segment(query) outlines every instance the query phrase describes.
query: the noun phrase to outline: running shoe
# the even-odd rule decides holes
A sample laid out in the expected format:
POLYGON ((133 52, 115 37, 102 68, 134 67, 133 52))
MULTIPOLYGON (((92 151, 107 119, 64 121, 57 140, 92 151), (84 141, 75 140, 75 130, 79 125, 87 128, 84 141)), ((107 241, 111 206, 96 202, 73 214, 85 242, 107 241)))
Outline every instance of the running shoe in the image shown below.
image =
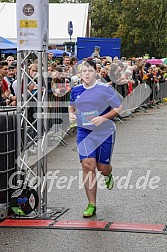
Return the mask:
POLYGON ((107 189, 110 190, 113 188, 114 184, 114 180, 112 176, 112 172, 109 176, 105 177, 105 184, 107 189))
POLYGON ((96 214, 96 206, 94 204, 90 203, 89 203, 86 209, 83 214, 83 217, 87 218, 91 217, 96 214))

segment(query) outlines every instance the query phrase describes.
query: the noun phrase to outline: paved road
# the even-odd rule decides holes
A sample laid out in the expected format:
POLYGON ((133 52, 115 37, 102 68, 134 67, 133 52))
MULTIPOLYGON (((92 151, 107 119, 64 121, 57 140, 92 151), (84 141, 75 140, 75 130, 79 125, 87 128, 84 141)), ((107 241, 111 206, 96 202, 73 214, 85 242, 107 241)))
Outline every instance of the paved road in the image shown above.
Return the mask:
MULTIPOLYGON (((134 118, 129 117, 121 124, 117 121, 117 137, 113 157, 114 176, 116 181, 114 189, 110 191, 98 188, 97 214, 92 220, 101 220, 117 222, 132 222, 162 224, 167 224, 166 212, 167 198, 166 194, 167 160, 167 150, 166 146, 167 136, 167 106, 161 104, 160 109, 154 108, 148 110, 148 113, 140 112, 134 114, 134 118)), ((167 240, 166 235, 148 234, 93 231, 46 230, 32 229, 0 229, 0 252, 23 252, 28 251, 39 252, 43 251, 56 252, 62 251, 79 252, 91 251, 134 252, 167 252, 167 240)), ((50 153, 48 159, 48 171, 58 171, 52 190, 48 194, 48 205, 56 207, 67 207, 70 209, 59 219, 64 220, 82 220, 82 213, 87 204, 84 190, 80 188, 79 178, 81 178, 81 169, 77 154, 75 150, 75 133, 65 139, 68 143, 67 147, 60 146, 50 153), (60 176, 67 176, 67 182, 63 184, 60 183, 60 176), (76 175, 76 180, 72 180, 76 175), (60 189, 61 185, 65 188, 60 189)))

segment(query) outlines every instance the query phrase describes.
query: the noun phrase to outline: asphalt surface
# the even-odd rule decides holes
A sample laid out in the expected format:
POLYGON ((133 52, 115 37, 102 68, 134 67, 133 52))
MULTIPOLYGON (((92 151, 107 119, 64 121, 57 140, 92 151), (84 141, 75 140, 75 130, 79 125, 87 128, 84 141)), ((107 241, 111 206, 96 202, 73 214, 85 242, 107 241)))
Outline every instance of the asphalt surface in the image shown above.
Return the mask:
MULTIPOLYGON (((113 174, 115 178, 115 187, 111 192, 101 188, 100 176, 97 197, 97 215, 92 220, 116 222, 128 222, 158 224, 167 224, 166 212, 167 198, 166 194, 167 160, 167 150, 166 146, 167 136, 167 106, 161 104, 160 109, 154 108, 147 109, 148 113, 140 112, 135 113, 133 118, 129 117, 123 120, 123 124, 117 123, 117 134, 112 163, 113 165, 113 174)), ((88 251, 139 252, 167 252, 167 239, 166 235, 120 232, 96 231, 86 231, 30 229, 20 229, 6 228, 0 230, 0 252, 39 252, 79 251, 83 252, 88 251)), ((65 147, 60 145, 48 155, 48 171, 53 172, 57 171, 57 178, 55 178, 53 186, 48 194, 48 206, 57 207, 66 207, 70 209, 65 214, 60 217, 60 220, 83 220, 82 213, 87 204, 87 201, 84 190, 81 186, 81 168, 76 150, 75 138, 76 132, 65 138, 69 146, 65 147), (63 184, 62 175, 68 178, 63 177, 65 182, 63 184)))

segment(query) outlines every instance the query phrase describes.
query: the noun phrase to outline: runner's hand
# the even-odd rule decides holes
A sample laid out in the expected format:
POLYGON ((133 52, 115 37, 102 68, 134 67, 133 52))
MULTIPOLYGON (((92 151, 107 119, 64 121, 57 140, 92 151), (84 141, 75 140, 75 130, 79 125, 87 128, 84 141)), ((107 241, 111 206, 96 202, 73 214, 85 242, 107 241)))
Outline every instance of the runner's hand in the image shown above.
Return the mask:
POLYGON ((93 125, 98 126, 100 125, 104 122, 108 120, 108 119, 105 118, 101 116, 99 116, 94 118, 91 120, 91 121, 93 125))
POLYGON ((75 124, 76 122, 76 115, 72 113, 69 113, 69 120, 71 124, 75 124))

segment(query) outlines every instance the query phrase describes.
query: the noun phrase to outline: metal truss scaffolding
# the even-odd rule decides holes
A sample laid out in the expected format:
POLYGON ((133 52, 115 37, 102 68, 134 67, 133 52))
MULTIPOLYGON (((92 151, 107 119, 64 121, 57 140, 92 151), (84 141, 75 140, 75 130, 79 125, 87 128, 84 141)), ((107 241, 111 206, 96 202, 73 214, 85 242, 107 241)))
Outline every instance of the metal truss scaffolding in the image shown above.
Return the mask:
POLYGON ((37 214, 40 215, 47 210, 47 181, 46 177, 47 171, 47 110, 48 93, 47 86, 47 55, 46 51, 40 51, 36 52, 32 51, 19 51, 17 55, 17 122, 18 126, 17 133, 17 168, 19 176, 23 176, 24 185, 25 187, 29 186, 29 187, 37 189, 38 196, 39 198, 39 202, 37 210, 37 214), (30 76, 28 66, 28 60, 32 55, 32 53, 36 55, 38 63, 38 71, 37 75, 33 78, 30 76), (33 92, 29 90, 29 86, 33 84, 35 88, 34 88, 33 92), (33 117, 29 115, 33 111, 33 117))

